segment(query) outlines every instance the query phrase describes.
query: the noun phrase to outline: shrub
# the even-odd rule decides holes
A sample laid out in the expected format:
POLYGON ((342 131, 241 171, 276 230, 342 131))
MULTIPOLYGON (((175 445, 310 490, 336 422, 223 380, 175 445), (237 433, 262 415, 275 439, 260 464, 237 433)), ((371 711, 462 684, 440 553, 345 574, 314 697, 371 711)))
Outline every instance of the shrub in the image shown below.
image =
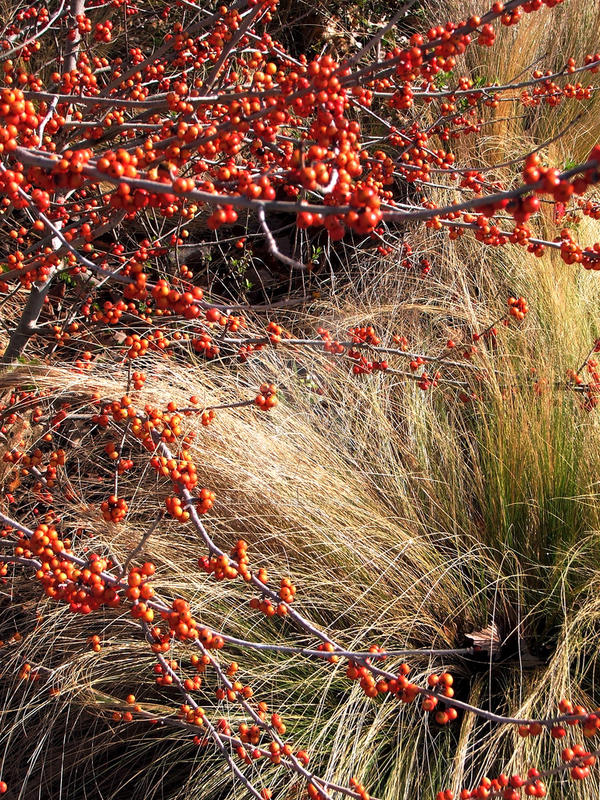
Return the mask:
MULTIPOLYGON (((595 423, 586 416, 598 403, 598 330, 581 312, 575 337, 543 297, 553 261, 599 270, 600 245, 578 241, 600 216, 593 191, 600 178, 600 145, 589 141, 600 54, 579 52, 545 73, 534 63, 502 82, 477 75, 500 27, 533 26, 537 17, 564 43, 572 32, 568 1, 514 0, 419 32, 403 7, 353 54, 290 52, 269 33, 277 4, 242 0, 210 13, 185 0, 171 6, 73 1, 14 9, 4 30, 0 182, 5 237, 1 288, 7 323, 3 365, 2 575, 5 582, 4 761, 2 790, 87 792, 91 796, 210 794, 241 790, 246 797, 420 794, 440 799, 543 796, 552 782, 565 794, 584 779, 593 793, 596 751, 584 741, 600 728, 594 697, 597 528, 595 423), (502 149, 485 131, 516 130, 525 117, 517 151, 486 163, 484 148, 502 149), (568 136, 583 157, 551 161, 568 136), (479 275, 457 264, 481 246, 479 275), (565 739, 561 762, 547 767, 554 739, 565 739), (529 276, 514 269, 515 252, 528 259, 529 276), (553 374, 558 345, 568 377, 553 374), (563 109, 575 103, 582 110, 567 123, 563 109), (415 754, 404 746, 410 736, 420 740, 415 754)), ((576 299, 594 296, 591 275, 576 299)))

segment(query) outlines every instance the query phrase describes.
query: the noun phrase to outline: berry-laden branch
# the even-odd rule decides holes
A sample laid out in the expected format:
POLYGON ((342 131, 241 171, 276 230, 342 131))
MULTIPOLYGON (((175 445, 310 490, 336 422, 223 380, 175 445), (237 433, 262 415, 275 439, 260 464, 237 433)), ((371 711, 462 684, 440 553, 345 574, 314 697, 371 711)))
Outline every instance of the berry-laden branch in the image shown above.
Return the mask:
MULTIPOLYGON (((271 232, 266 212, 286 212, 313 235, 323 228, 334 242, 351 235, 381 238, 390 226, 420 221, 448 227, 451 237, 469 228, 454 220, 463 212, 477 211, 478 239, 488 244, 518 243, 532 246, 537 255, 549 244, 524 225, 540 209, 538 195, 550 194, 558 203, 583 192, 598 179, 598 149, 593 149, 587 162, 563 172, 541 165, 535 153, 527 159, 523 186, 511 188, 487 181, 498 190, 480 197, 484 177, 476 170, 461 168, 451 152, 428 146, 428 140, 442 129, 399 122, 417 101, 440 102, 441 118, 448 121, 444 141, 465 122, 454 106, 464 98, 469 106, 495 102, 506 93, 508 102, 530 102, 515 90, 540 86, 548 100, 579 98, 594 87, 558 87, 554 79, 574 74, 596 74, 600 59, 590 53, 579 67, 571 59, 564 71, 487 89, 460 79, 456 92, 416 91, 419 80, 429 85, 440 72, 454 70, 457 57, 475 44, 491 47, 495 38, 493 21, 515 26, 525 14, 559 3, 511 2, 494 4, 485 15, 429 29, 426 35, 414 34, 407 49, 396 48, 369 62, 383 34, 381 30, 351 58, 338 63, 330 56, 294 59, 262 28, 268 25, 275 4, 234 4, 187 26, 165 23, 164 43, 152 52, 136 47, 129 53, 130 66, 80 54, 80 42, 115 45, 126 32, 104 21, 93 23, 81 1, 68 11, 63 71, 51 74, 52 92, 44 89, 45 80, 6 61, 1 152, 5 159, 1 184, 7 206, 38 213, 31 234, 17 235, 19 249, 8 255, 10 280, 20 280, 32 293, 4 356, 4 363, 15 361, 31 338, 63 254, 69 271, 98 270, 111 281, 130 281, 126 299, 147 305, 151 280, 141 247, 124 264, 118 251, 95 250, 103 230, 119 223, 108 209, 120 209, 125 225, 146 219, 150 208, 179 226, 197 220, 209 206, 208 228, 237 225, 240 208, 256 212, 270 255, 291 268, 303 265, 309 260, 283 254, 271 232), (438 208, 429 201, 404 209, 403 196, 415 180, 425 187, 436 169, 459 181, 476 196, 438 208), (387 134, 371 141, 360 118, 363 111, 386 123, 387 134), (514 232, 500 232, 488 219, 500 211, 507 211, 517 222, 514 232), (35 234, 46 226, 55 234, 49 250, 35 234), (114 131, 121 142, 115 150, 106 146, 114 131), (190 81, 191 69, 207 73, 190 81), (71 195, 73 211, 64 202, 67 191, 71 195), (66 239, 59 234, 65 224, 70 229, 66 239)), ((565 261, 592 267, 598 262, 596 250, 571 243, 560 249, 565 261)), ((132 8, 126 15, 128 36, 142 23, 132 8)), ((35 32, 37 43, 59 17, 35 32)), ((383 30, 391 31, 402 18, 403 8, 383 30)), ((28 36, 20 48, 31 59, 28 36)), ((17 23, 10 42, 19 39, 17 23)))

